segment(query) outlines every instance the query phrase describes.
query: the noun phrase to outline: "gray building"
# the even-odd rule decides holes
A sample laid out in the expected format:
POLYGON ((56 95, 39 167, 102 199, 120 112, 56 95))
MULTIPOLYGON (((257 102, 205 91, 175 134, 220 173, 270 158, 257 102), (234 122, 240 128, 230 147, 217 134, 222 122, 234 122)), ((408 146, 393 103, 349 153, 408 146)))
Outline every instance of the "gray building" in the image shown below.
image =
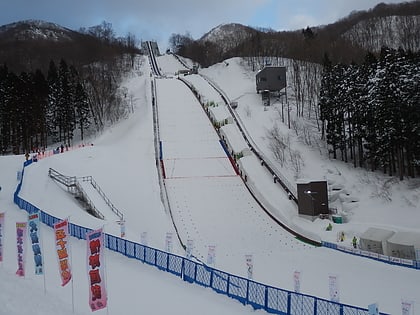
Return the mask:
POLYGON ((286 87, 286 67, 278 67, 270 66, 264 68, 256 74, 256 89, 258 94, 261 91, 267 91, 271 92, 280 91, 286 87))

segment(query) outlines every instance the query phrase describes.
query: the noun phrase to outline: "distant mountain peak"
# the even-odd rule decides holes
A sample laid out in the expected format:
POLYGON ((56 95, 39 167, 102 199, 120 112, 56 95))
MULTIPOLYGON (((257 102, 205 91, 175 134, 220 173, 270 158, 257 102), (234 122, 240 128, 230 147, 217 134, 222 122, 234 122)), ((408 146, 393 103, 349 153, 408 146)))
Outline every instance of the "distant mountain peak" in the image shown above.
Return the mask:
POLYGON ((68 41, 72 39, 72 34, 76 32, 69 29, 63 27, 57 24, 40 20, 24 20, 22 21, 16 22, 1 26, 0 27, 0 37, 4 39, 23 40, 38 40, 61 41, 68 41))
POLYGON ((221 24, 215 27, 201 37, 200 41, 207 41, 214 42, 226 37, 233 36, 238 36, 238 34, 242 33, 246 33, 247 35, 250 31, 254 30, 253 29, 247 26, 237 23, 229 23, 227 24, 221 24))
POLYGON ((222 48, 222 51, 226 52, 227 51, 238 46, 246 40, 253 34, 257 31, 253 28, 236 23, 231 23, 227 24, 221 24, 215 27, 211 30, 202 36, 199 41, 204 42, 211 42, 222 48))

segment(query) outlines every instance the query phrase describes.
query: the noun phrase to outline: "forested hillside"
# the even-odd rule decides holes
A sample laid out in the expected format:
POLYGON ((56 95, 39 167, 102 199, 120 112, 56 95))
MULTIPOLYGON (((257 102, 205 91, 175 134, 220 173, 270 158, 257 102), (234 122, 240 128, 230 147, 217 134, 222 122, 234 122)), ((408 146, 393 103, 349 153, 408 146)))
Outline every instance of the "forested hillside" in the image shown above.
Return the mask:
POLYGON ((31 152, 36 149, 41 149, 53 143, 61 143, 71 145, 74 140, 83 140, 87 131, 101 130, 108 122, 113 122, 128 114, 130 110, 127 92, 119 88, 123 74, 137 66, 135 55, 139 53, 134 36, 128 35, 126 39, 116 38, 110 24, 106 23, 76 32, 61 27, 55 24, 38 21, 24 21, 0 27, 0 154, 31 152))
POLYGON ((325 54, 329 55, 330 60, 334 63, 340 63, 362 62, 367 51, 374 49, 374 53, 378 53, 383 45, 396 49, 400 46, 405 49, 419 49, 420 34, 418 30, 420 11, 420 1, 411 1, 397 4, 379 4, 375 7, 367 11, 355 11, 348 16, 332 24, 319 26, 311 26, 301 30, 287 31, 279 31, 254 27, 250 27, 234 24, 228 26, 224 25, 215 28, 200 39, 194 40, 189 35, 173 34, 170 40, 171 47, 174 52, 197 61, 203 66, 208 66, 232 57, 269 56, 303 60, 322 64, 325 54), (234 26, 237 36, 232 36, 234 26))
POLYGON ((320 108, 323 136, 325 136, 333 158, 340 158, 346 162, 350 161, 356 166, 365 167, 374 170, 380 169, 392 176, 398 174, 401 180, 407 175, 413 177, 420 174, 420 54, 401 49, 397 50, 383 47, 378 59, 371 53, 367 54, 363 63, 359 65, 355 64, 348 65, 340 64, 332 65, 329 59, 325 60, 319 103, 320 108))

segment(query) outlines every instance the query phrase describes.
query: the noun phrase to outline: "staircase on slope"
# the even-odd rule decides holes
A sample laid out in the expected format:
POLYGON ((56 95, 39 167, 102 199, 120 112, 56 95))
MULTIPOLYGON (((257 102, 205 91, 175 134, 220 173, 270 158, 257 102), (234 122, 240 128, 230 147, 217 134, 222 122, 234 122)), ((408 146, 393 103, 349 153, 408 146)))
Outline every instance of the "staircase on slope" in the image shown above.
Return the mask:
POLYGON ((97 209, 91 199, 90 199, 80 183, 79 180, 80 179, 84 182, 89 182, 95 189, 114 213, 119 217, 122 222, 124 218, 122 212, 117 209, 99 186, 94 180, 91 176, 86 176, 78 178, 74 176, 66 176, 51 168, 50 168, 48 174, 52 179, 65 186, 68 192, 74 195, 84 209, 90 214, 100 219, 105 219, 104 215, 97 209))

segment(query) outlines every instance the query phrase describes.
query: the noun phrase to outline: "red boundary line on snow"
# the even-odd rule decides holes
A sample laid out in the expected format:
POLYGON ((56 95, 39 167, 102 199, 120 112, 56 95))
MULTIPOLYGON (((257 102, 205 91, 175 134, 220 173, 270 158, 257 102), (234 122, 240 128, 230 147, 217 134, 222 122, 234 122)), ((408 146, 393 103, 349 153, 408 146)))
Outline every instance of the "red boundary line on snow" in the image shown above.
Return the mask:
POLYGON ((171 158, 165 158, 163 159, 169 161, 176 160, 201 160, 218 159, 225 159, 228 157, 224 156, 220 156, 222 157, 189 157, 171 158))
POLYGON ((173 180, 180 179, 185 179, 202 178, 229 178, 236 177, 239 175, 210 175, 206 176, 179 176, 164 178, 167 179, 175 179, 173 180))

